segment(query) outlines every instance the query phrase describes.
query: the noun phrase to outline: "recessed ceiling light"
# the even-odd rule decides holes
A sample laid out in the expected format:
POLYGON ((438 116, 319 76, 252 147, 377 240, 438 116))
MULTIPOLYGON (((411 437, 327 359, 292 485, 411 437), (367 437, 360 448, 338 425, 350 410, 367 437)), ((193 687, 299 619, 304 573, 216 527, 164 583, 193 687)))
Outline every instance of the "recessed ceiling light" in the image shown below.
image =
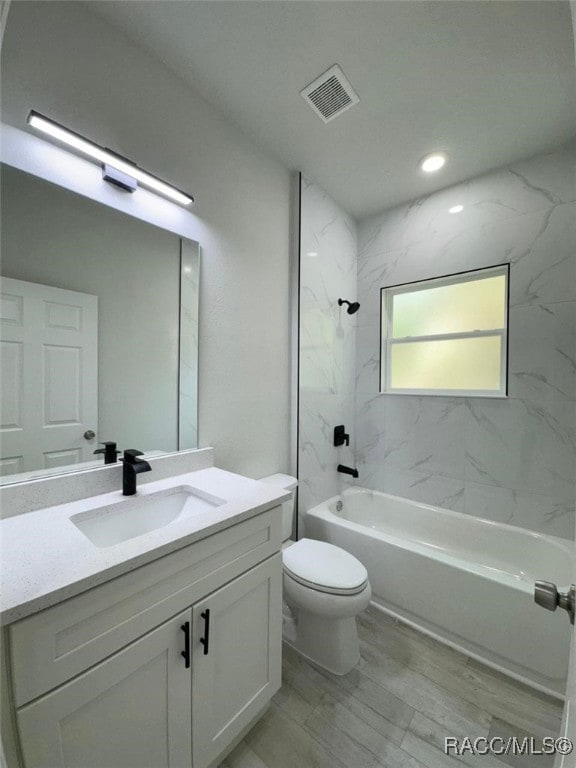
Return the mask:
POLYGON ((420 163, 420 167, 424 172, 429 173, 440 170, 445 164, 447 159, 445 154, 440 152, 435 152, 424 157, 420 163))
POLYGON ((455 205, 449 209, 449 213, 454 214, 459 213, 463 211, 464 207, 463 205, 455 205))

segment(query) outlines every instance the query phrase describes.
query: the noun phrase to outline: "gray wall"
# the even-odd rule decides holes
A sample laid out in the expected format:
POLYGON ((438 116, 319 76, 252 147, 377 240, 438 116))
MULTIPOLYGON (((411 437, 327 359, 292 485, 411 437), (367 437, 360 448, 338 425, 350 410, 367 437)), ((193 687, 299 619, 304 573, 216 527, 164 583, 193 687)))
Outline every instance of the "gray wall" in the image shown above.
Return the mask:
POLYGON ((99 440, 115 440, 121 448, 174 451, 177 447, 179 290, 180 242, 177 236, 98 204, 32 176, 3 166, 1 176, 1 230, 2 276, 95 295, 98 299, 98 425, 92 425, 99 440))
POLYGON ((195 226, 190 234, 202 246, 201 306, 200 319, 199 444, 215 446, 217 465, 255 477, 288 469, 289 417, 289 312, 288 308, 290 171, 263 152, 161 63, 91 12, 82 3, 32 2, 11 5, 2 48, 2 120, 23 129, 30 107, 119 152, 196 196, 197 204, 190 216, 195 226))
POLYGON ((576 153, 574 149, 522 162, 374 216, 359 225, 358 292, 362 307, 358 317, 356 404, 357 459, 362 486, 568 538, 574 537, 576 356, 576 153), (378 393, 380 287, 503 263, 511 262, 511 300, 509 342, 509 399, 493 399, 382 395, 378 393), (461 214, 448 214, 448 208, 459 203, 465 206, 461 214))
POLYGON ((354 446, 354 389, 355 331, 358 314, 351 316, 337 304, 339 297, 352 301, 356 299, 357 226, 353 219, 340 208, 317 184, 303 177, 301 190, 300 277, 300 366, 299 441, 299 510, 306 510, 338 493, 350 483, 350 478, 335 471, 338 463, 353 466, 354 446), (351 436, 350 448, 333 446, 333 428, 344 423, 351 436))

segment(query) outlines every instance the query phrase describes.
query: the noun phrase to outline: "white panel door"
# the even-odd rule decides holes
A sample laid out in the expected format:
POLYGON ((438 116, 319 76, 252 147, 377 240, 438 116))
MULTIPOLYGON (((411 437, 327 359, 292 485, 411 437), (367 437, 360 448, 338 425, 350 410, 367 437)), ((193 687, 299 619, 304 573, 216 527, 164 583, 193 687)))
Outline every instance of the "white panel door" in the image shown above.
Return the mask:
POLYGON ((92 459, 96 440, 85 440, 84 431, 97 429, 97 372, 98 300, 96 296, 3 277, 1 284, 0 307, 0 435, 1 441, 0 474, 4 475, 71 464, 92 459))
POLYGON ((185 644, 185 634, 181 629, 192 616, 188 609, 84 674, 19 710, 17 716, 25 768, 191 768, 191 675, 181 655, 185 644))
POLYGON ((192 718, 193 768, 205 768, 226 749, 258 713, 281 686, 281 607, 282 603, 281 588, 282 569, 280 555, 275 555, 193 607, 192 718))

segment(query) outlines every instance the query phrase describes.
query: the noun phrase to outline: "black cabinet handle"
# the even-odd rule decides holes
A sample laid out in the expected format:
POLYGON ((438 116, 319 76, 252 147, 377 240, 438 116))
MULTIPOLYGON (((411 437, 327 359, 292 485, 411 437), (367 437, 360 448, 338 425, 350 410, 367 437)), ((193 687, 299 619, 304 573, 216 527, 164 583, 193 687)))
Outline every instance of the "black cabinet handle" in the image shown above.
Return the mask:
POLYGON ((209 644, 210 622, 210 611, 211 610, 207 609, 201 613, 201 617, 205 620, 204 637, 200 638, 200 642, 204 647, 203 655, 208 655, 209 651, 209 644))
POLYGON ((185 659, 185 668, 190 668, 190 622, 188 621, 181 625, 182 632, 184 632, 184 636, 185 650, 181 652, 181 656, 185 659))

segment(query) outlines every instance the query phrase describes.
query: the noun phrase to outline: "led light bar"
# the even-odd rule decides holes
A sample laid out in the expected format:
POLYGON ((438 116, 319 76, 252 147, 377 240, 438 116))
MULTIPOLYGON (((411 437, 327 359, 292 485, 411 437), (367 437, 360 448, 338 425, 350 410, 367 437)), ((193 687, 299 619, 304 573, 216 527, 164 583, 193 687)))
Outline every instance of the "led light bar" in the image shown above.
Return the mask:
POLYGON ((29 114, 27 122, 33 128, 93 159, 104 165, 110 166, 134 179, 143 186, 182 205, 190 205, 194 203, 194 198, 186 194, 111 151, 100 146, 33 110, 29 114))

